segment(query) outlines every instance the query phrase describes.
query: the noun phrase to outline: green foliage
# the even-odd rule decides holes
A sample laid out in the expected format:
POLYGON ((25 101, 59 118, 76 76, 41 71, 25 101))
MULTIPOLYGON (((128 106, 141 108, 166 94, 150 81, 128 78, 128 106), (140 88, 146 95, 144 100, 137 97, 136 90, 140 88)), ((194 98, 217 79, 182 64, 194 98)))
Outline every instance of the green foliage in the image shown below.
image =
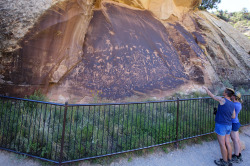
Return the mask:
POLYGON ((162 147, 162 149, 166 154, 169 153, 169 152, 168 148, 164 147, 162 147))
MULTIPOLYGON (((230 13, 227 11, 218 10, 215 12, 213 12, 216 16, 231 24, 232 26, 242 32, 248 31, 246 30, 249 29, 250 25, 250 15, 247 9, 248 8, 243 8, 242 10, 238 12, 234 12, 230 13)), ((244 34, 250 38, 247 33, 244 33, 244 34)))
MULTIPOLYGON (((223 83, 225 87, 234 89, 233 85, 231 84, 229 80, 222 80, 222 84, 223 83)), ((224 92, 224 89, 223 90, 224 92)))
POLYGON ((250 94, 250 89, 245 90, 244 88, 240 87, 236 88, 235 90, 240 92, 242 94, 240 95, 245 95, 250 94))
POLYGON ((226 11, 221 10, 217 10, 215 14, 216 14, 216 16, 224 20, 225 21, 229 21, 230 16, 228 12, 226 11))
POLYGON ((203 93, 199 91, 195 91, 193 92, 192 92, 188 94, 186 94, 178 92, 174 94, 170 97, 167 97, 164 99, 168 100, 172 100, 172 99, 176 100, 178 96, 180 99, 185 99, 196 98, 207 97, 209 96, 205 93, 203 93))
POLYGON ((31 95, 27 97, 26 95, 25 98, 27 99, 41 101, 48 101, 45 95, 43 94, 42 94, 41 90, 35 90, 34 94, 31 95))
POLYGON ((234 23, 234 24, 240 21, 246 20, 246 21, 250 19, 250 16, 246 8, 243 8, 241 11, 237 12, 233 12, 231 13, 226 10, 227 11, 219 10, 215 11, 217 12, 214 12, 212 13, 216 14, 216 16, 228 22, 234 23))
POLYGON ((199 9, 203 10, 208 9, 218 8, 217 7, 217 5, 222 1, 220 0, 202 0, 202 2, 200 6, 199 5, 199 9))
POLYGON ((248 20, 241 20, 243 21, 239 21, 235 23, 232 22, 232 25, 235 27, 233 28, 239 29, 244 26, 246 27, 250 27, 250 21, 248 20))
POLYGON ((26 155, 23 155, 17 154, 15 155, 18 160, 24 160, 28 158, 26 155))

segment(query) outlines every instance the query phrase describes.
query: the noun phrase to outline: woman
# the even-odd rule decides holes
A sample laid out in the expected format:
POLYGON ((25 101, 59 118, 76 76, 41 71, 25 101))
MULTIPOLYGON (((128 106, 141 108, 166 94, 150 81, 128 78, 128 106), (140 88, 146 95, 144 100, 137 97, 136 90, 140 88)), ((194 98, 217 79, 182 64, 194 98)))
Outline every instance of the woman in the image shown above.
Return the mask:
POLYGON ((232 162, 237 163, 239 163, 243 161, 242 159, 241 152, 241 145, 239 137, 239 132, 238 132, 241 125, 239 122, 238 115, 242 108, 241 101, 242 103, 241 96, 240 92, 235 92, 235 95, 233 95, 232 99, 234 103, 236 115, 235 119, 232 119, 232 130, 230 135, 234 145, 234 154, 232 156, 232 162))
POLYGON ((235 112, 234 103, 233 103, 230 98, 234 95, 234 90, 227 88, 225 89, 223 94, 224 98, 217 96, 216 96, 209 91, 206 87, 203 87, 209 96, 213 99, 219 102, 218 109, 215 119, 215 130, 220 147, 222 157, 223 158, 218 160, 214 160, 214 163, 219 166, 229 166, 233 164, 230 162, 232 158, 232 150, 230 142, 230 135, 232 127, 232 123, 231 119, 236 117, 235 116, 235 112))

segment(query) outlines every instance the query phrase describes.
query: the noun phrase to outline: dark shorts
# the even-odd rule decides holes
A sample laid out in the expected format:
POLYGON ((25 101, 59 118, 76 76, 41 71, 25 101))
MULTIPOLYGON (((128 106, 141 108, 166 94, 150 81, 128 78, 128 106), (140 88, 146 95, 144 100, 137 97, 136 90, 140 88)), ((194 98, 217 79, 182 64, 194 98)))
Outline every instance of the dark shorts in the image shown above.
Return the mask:
POLYGON ((232 131, 236 131, 234 132, 238 131, 241 125, 240 123, 232 123, 232 131))

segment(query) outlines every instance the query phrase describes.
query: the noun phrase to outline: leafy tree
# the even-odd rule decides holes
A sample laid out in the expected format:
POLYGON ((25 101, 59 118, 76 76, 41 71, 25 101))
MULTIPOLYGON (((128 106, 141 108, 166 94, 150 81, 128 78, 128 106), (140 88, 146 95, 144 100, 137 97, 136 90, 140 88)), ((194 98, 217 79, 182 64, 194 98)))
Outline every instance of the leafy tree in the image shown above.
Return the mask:
POLYGON ((244 7, 241 11, 241 12, 245 14, 248 13, 248 9, 244 7))
POLYGON ((241 21, 244 19, 244 13, 242 12, 234 12, 233 14, 232 21, 236 23, 236 22, 241 21))
POLYGON ((246 19, 250 20, 250 17, 249 12, 247 8, 243 8, 241 11, 241 13, 243 13, 245 19, 246 19))
POLYGON ((235 28, 237 29, 245 35, 250 39, 250 33, 249 29, 250 25, 250 14, 247 9, 248 8, 243 8, 241 11, 237 12, 231 12, 231 13, 227 11, 219 10, 211 13, 215 14, 218 17, 229 23, 235 28))
POLYGON ((199 8, 200 9, 205 10, 206 9, 210 9, 217 8, 217 5, 222 1, 220 0, 202 0, 202 2, 199 8))
POLYGON ((221 10, 217 10, 215 13, 217 17, 218 17, 228 22, 229 20, 229 16, 230 18, 228 11, 227 10, 225 11, 221 10))

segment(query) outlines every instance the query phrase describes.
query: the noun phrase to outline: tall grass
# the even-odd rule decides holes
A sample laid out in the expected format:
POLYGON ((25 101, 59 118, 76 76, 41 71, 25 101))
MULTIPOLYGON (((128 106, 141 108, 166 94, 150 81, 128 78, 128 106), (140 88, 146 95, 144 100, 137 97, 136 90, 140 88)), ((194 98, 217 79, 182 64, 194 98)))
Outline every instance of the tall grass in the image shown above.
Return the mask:
POLYGON ((52 105, 20 100, 14 100, 2 99, 0 102, 0 147, 22 152, 41 157, 56 160, 58 160, 60 147, 60 142, 62 134, 62 128, 63 110, 61 106, 52 105))

